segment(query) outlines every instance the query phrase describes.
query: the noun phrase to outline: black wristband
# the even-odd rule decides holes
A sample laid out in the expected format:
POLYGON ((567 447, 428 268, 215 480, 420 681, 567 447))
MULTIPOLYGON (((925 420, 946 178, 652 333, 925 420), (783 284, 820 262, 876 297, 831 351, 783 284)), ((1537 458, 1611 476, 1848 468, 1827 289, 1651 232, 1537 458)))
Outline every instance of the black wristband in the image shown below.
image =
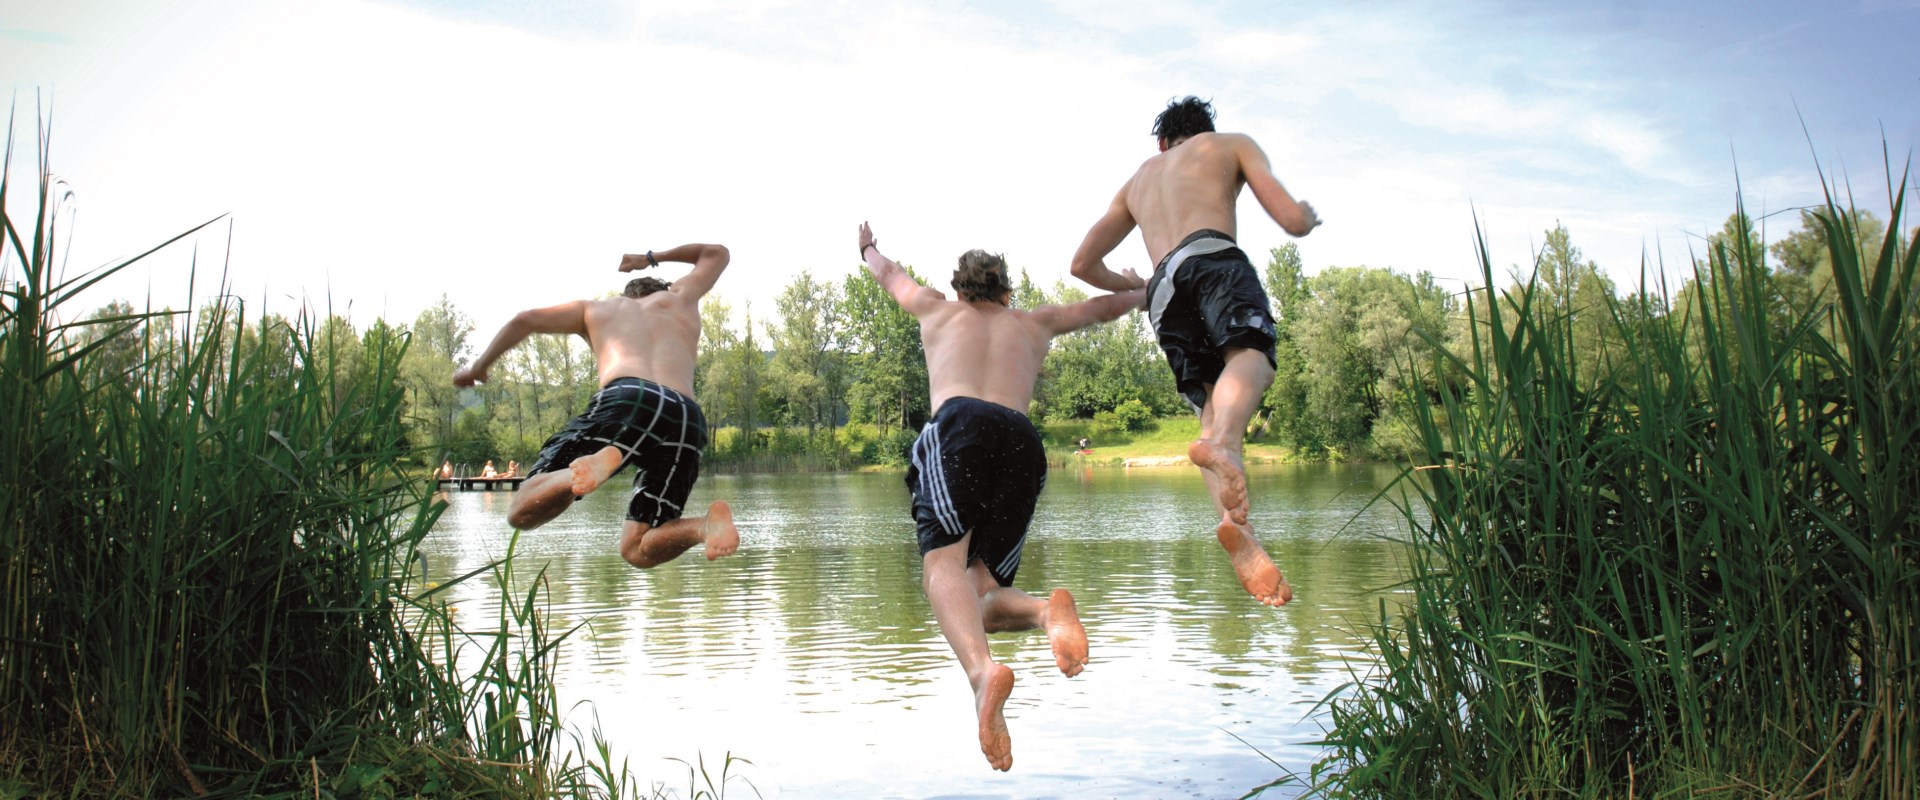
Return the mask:
POLYGON ((875 240, 864 245, 860 249, 859 255, 864 261, 865 257, 865 253, 866 249, 871 248, 875 249, 877 254, 877 238, 875 240))
POLYGON ((653 267, 658 267, 659 264, 650 249, 646 254, 646 259, 649 265, 653 267))

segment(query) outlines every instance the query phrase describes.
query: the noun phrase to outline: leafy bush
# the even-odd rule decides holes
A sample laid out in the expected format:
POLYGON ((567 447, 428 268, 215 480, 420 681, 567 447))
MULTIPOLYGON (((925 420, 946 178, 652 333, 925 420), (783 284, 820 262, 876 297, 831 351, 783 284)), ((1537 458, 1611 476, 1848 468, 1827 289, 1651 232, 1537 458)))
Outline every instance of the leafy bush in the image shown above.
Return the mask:
POLYGON ((1099 430, 1106 433, 1134 433, 1146 430, 1153 420, 1153 411, 1139 400, 1130 399, 1120 404, 1114 409, 1095 413, 1094 426, 1099 430))

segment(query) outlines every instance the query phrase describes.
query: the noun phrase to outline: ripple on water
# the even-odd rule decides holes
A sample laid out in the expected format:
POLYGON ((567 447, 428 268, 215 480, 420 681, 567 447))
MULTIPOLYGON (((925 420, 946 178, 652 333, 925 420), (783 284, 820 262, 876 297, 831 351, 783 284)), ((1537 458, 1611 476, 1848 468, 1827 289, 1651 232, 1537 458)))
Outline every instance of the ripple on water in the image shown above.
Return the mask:
MULTIPOLYGON (((695 507, 722 495, 732 502, 743 541, 738 555, 709 563, 695 551, 652 571, 631 570, 613 551, 624 499, 617 491, 592 495, 554 523, 519 538, 519 574, 547 569, 549 631, 585 624, 559 652, 562 701, 589 701, 606 733, 645 777, 678 785, 685 768, 665 757, 713 760, 728 752, 755 762, 747 771, 765 796, 954 797, 1233 797, 1280 775, 1265 755, 1302 774, 1318 754, 1319 721, 1306 712, 1372 652, 1359 631, 1401 569, 1388 539, 1397 534, 1397 512, 1354 516, 1392 470, 1253 470, 1254 526, 1296 589, 1296 603, 1274 611, 1247 599, 1211 532, 1212 511, 1193 470, 1055 472, 1040 505, 1016 585, 1039 596, 1056 585, 1073 590, 1091 642, 1091 662, 1076 679, 1059 675, 1042 633, 995 635, 990 650, 1018 676, 1007 710, 1017 758, 1013 773, 989 775, 976 750, 970 691, 921 594, 918 558, 899 475, 709 476, 695 492, 695 507), (943 794, 957 786, 991 786, 987 794, 943 794)), ((502 521, 505 495, 457 494, 426 546, 429 574, 441 581, 501 558, 513 536, 502 521)), ((449 592, 467 624, 495 619, 498 582, 486 575, 449 592)))

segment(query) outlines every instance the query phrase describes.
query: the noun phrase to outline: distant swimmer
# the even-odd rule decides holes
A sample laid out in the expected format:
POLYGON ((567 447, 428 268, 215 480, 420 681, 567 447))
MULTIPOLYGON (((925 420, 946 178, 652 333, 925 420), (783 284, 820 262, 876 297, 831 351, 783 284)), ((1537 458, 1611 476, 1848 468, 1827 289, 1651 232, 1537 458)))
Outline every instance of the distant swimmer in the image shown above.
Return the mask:
POLYGON ((979 745, 993 769, 1005 771, 1012 765, 1011 742, 1002 710, 1014 685, 1014 672, 993 660, 985 634, 1045 628, 1057 666, 1068 677, 1080 674, 1088 658, 1088 642, 1071 593, 1055 588, 1045 601, 1012 587, 1035 506, 1046 479, 1047 461, 1039 435, 1026 414, 1038 373, 1052 337, 1120 317, 1140 305, 1145 293, 1137 288, 1068 305, 1010 309, 1011 287, 1003 258, 976 249, 961 256, 952 280, 956 301, 920 283, 880 251, 868 225, 859 228, 860 253, 872 276, 919 324, 928 371, 932 416, 913 445, 907 476, 923 569, 923 585, 938 624, 974 688, 979 745))
POLYGON ((1143 162, 1088 233, 1073 259, 1072 273, 1097 288, 1118 291, 1146 287, 1149 316, 1180 392, 1199 415, 1202 435, 1189 446, 1189 458, 1201 469, 1221 517, 1216 532, 1245 590, 1262 602, 1276 607, 1291 600, 1292 589, 1252 532, 1247 518, 1250 506, 1242 452, 1246 428, 1275 373, 1273 317, 1258 274, 1235 242, 1236 202, 1243 185, 1250 188, 1263 210, 1291 236, 1305 236, 1321 223, 1310 205, 1294 199, 1272 173, 1266 153, 1247 135, 1215 132, 1212 105, 1192 96, 1173 102, 1156 118, 1154 131, 1161 153, 1143 162), (1116 274, 1103 261, 1137 225, 1156 270, 1145 283, 1131 269, 1116 274))
POLYGON ((702 516, 683 517, 683 507, 697 478, 709 434, 701 408, 691 395, 700 329, 698 305, 730 262, 729 250, 716 244, 687 244, 660 252, 624 256, 618 268, 622 273, 657 266, 661 262, 693 263, 693 269, 674 284, 643 276, 629 281, 621 298, 576 301, 521 312, 505 325, 472 365, 453 374, 454 385, 468 387, 487 380, 490 365, 534 332, 583 336, 595 352, 600 388, 583 413, 547 441, 509 506, 508 521, 516 528, 527 531, 546 523, 630 464, 636 471, 618 551, 635 567, 649 568, 674 559, 695 545, 703 545, 708 561, 734 553, 739 540, 728 503, 716 499, 702 516))

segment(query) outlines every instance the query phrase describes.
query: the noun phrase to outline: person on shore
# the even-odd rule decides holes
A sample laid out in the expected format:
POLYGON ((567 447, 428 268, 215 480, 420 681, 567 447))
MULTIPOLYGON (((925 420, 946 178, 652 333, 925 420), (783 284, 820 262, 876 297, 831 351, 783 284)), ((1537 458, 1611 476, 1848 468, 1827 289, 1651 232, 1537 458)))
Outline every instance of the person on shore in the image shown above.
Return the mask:
POLYGON ((913 445, 907 479, 923 567, 923 585, 938 625, 974 689, 979 743, 992 768, 1005 771, 1013 761, 1003 709, 1016 679, 1011 669, 992 660, 986 633, 1045 628, 1057 667, 1069 678, 1082 672, 1089 648, 1071 593, 1055 588, 1045 601, 1012 587, 1037 499, 1045 483, 1047 463, 1042 441, 1026 414, 1039 370, 1052 337, 1121 316, 1140 305, 1145 293, 1136 289, 1063 306, 1042 306, 1030 311, 1010 309, 1011 287, 1003 258, 976 249, 961 256, 952 280, 956 301, 920 283, 880 251, 868 224, 859 226, 860 254, 873 278, 919 323, 928 371, 932 416, 913 445))
POLYGON ((521 312, 505 325, 472 365, 453 374, 454 385, 466 388, 488 379, 489 366, 532 333, 579 334, 593 347, 601 387, 582 414, 548 440, 510 503, 507 520, 516 528, 529 531, 553 519, 630 464, 636 471, 618 551, 635 567, 649 568, 671 560, 698 544, 709 561, 734 553, 739 545, 730 507, 723 499, 712 502, 703 516, 683 517, 683 507, 696 480, 708 438, 707 422, 691 392, 700 326, 698 304, 730 262, 729 250, 717 244, 687 244, 660 252, 623 256, 618 269, 624 273, 668 262, 692 263, 694 267, 676 283, 641 276, 629 282, 620 298, 575 301, 521 312))
POLYGON ((1200 438, 1189 445, 1189 459, 1200 468, 1221 518, 1215 534, 1228 553, 1242 587, 1261 602, 1277 607, 1292 599, 1291 587, 1255 536, 1248 522, 1249 500, 1242 453, 1246 428, 1275 373, 1274 332, 1271 310, 1257 271, 1235 242, 1237 198, 1243 185, 1249 187, 1262 208, 1285 232, 1301 238, 1321 223, 1310 205, 1294 199, 1273 174, 1267 157, 1254 140, 1244 134, 1215 132, 1211 104, 1191 96, 1171 102, 1154 122, 1160 153, 1146 160, 1120 190, 1103 216, 1090 228, 1073 259, 1071 272, 1092 286, 1112 292, 1146 286, 1149 317, 1181 393, 1200 417, 1200 438), (1156 270, 1144 283, 1131 268, 1116 274, 1103 261, 1137 225, 1156 270))

